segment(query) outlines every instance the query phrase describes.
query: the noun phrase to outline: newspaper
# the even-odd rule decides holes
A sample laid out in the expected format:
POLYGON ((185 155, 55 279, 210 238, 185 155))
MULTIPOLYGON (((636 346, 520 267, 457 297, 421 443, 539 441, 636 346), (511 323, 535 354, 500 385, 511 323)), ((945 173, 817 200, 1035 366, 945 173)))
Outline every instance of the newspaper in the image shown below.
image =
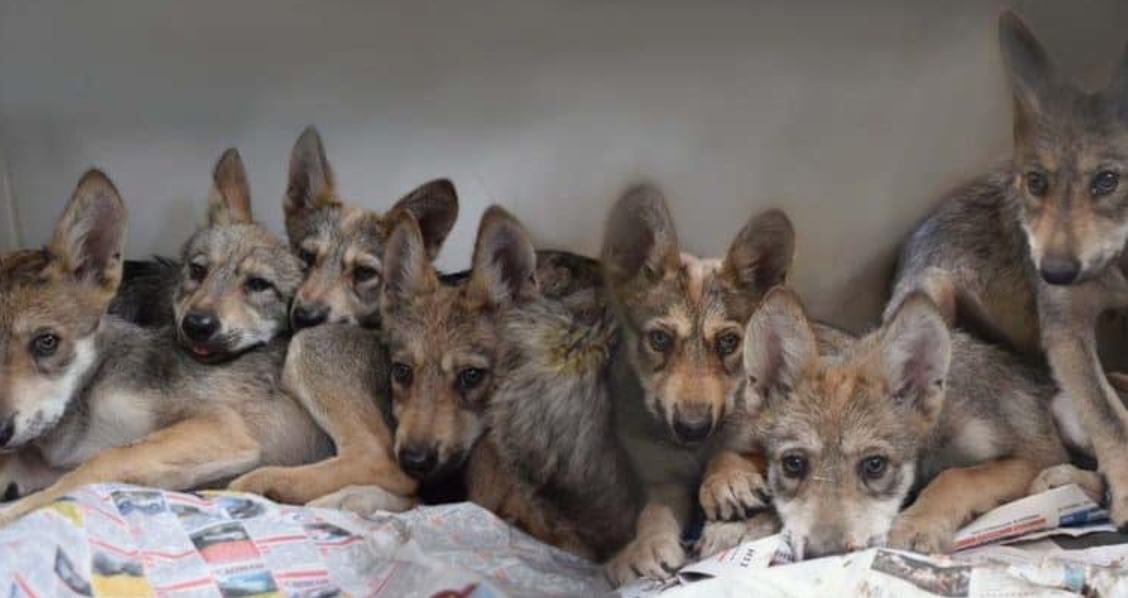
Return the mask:
POLYGON ((960 530, 955 539, 956 552, 950 556, 926 555, 880 548, 792 564, 790 549, 780 534, 753 541, 683 568, 675 579, 665 582, 642 580, 617 591, 624 598, 696 596, 755 596, 778 597, 864 595, 868 597, 1000 597, 1093 595, 1098 596, 1128 596, 1128 543, 1067 551, 1048 537, 1060 535, 1073 536, 1114 531, 1105 513, 1076 486, 1066 486, 1010 503, 981 516, 960 530))
POLYGON ((542 544, 508 526, 484 509, 467 503, 415 509, 406 514, 382 514, 364 518, 340 511, 282 506, 256 496, 224 492, 186 494, 119 485, 98 485, 85 488, 0 530, 0 596, 169 597, 256 597, 403 596, 476 597, 539 595, 597 595, 609 592, 599 567, 542 544))

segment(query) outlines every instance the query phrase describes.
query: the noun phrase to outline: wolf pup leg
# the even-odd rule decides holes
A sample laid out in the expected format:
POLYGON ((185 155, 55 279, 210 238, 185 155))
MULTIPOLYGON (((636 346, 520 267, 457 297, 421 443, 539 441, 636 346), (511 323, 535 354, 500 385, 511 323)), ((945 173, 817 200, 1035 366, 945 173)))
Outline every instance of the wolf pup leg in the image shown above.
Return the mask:
POLYGON ((185 490, 246 471, 259 462, 260 448, 238 413, 229 409, 217 409, 209 413, 181 421, 128 446, 102 450, 76 469, 66 474, 45 490, 29 495, 0 512, 0 525, 4 525, 32 511, 45 506, 86 484, 112 482, 128 483, 177 490, 185 490))
POLYGON ((387 396, 387 379, 384 354, 376 334, 349 325, 326 325, 301 331, 290 343, 282 383, 310 413, 316 422, 332 437, 337 448, 337 455, 323 462, 295 467, 268 467, 244 475, 230 484, 232 489, 260 494, 281 502, 292 504, 304 504, 349 486, 377 486, 399 497, 413 496, 418 483, 401 471, 392 454, 393 438, 378 400, 387 396))
POLYGON ((613 585, 617 587, 640 577, 647 577, 655 579, 667 579, 685 564, 688 556, 681 543, 681 532, 690 512, 689 497, 681 498, 686 493, 684 488, 677 486, 666 488, 649 487, 652 498, 642 510, 637 520, 635 537, 629 544, 610 560, 606 567, 607 576, 613 585))
POLYGON ((755 454, 746 456, 730 450, 722 450, 713 455, 708 462, 699 492, 699 500, 706 517, 711 520, 720 520, 729 521, 748 518, 769 506, 770 500, 767 485, 762 473, 766 470, 766 463, 763 455, 755 454))
POLYGON ((947 552, 958 528, 975 517, 1009 501, 1025 496, 1030 485, 1039 472, 1039 467, 1031 461, 1017 458, 1007 458, 973 466, 945 470, 926 486, 912 506, 899 516, 890 533, 889 546, 925 553, 947 552))

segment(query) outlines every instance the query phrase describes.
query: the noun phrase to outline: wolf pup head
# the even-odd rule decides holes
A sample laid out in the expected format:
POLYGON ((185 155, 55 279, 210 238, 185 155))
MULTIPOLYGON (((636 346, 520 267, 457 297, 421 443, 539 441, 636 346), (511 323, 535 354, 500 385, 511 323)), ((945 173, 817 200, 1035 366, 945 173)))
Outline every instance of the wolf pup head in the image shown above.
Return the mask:
POLYGON ((794 254, 794 231, 788 218, 780 211, 770 210, 752 218, 739 233, 723 260, 704 260, 681 253, 672 218, 660 191, 647 185, 630 189, 611 211, 602 256, 606 277, 625 327, 625 345, 644 392, 646 408, 671 431, 674 438, 685 445, 706 441, 732 407, 742 372, 740 350, 744 324, 766 292, 785 279, 794 254))
POLYGON ((768 484, 787 539, 800 560, 883 544, 902 504, 914 484, 917 459, 940 414, 950 356, 949 330, 933 304, 921 294, 911 295, 884 328, 860 340, 833 359, 818 354, 814 335, 796 295, 783 288, 772 291, 750 320, 745 334, 744 359, 747 378, 742 405, 756 415, 752 418, 768 458, 768 484))
POLYGON ((54 429, 96 362, 96 333, 122 276, 122 255, 126 225, 126 209, 113 184, 103 173, 92 169, 82 177, 47 246, 38 250, 20 250, 0 256, 0 450, 16 450, 54 429))
POLYGON ((1124 53, 1107 88, 1095 93, 1085 93, 1063 80, 1055 70, 1042 46, 1016 15, 1004 12, 999 23, 1000 44, 1014 94, 1014 193, 1022 226, 1026 235, 1034 265, 1047 284, 1066 285, 1094 278, 1122 254, 1128 235, 1128 48, 1124 53))
POLYGON ((485 408, 498 382, 504 311, 536 296, 536 254, 524 227, 512 216, 497 206, 486 211, 480 224, 469 278, 455 286, 442 284, 431 263, 424 236, 412 214, 402 210, 390 235, 383 261, 386 273, 381 307, 387 346, 391 361, 393 414, 396 421, 395 452, 403 471, 419 479, 434 479, 458 469, 484 431, 485 408))
POLYGON ((397 212, 406 211, 413 215, 423 236, 426 253, 429 259, 434 259, 457 219, 458 201, 454 186, 449 180, 435 180, 421 186, 397 202, 387 215, 345 204, 337 195, 334 177, 318 132, 312 126, 303 132, 292 150, 288 186, 284 200, 286 229, 292 248, 305 264, 305 279, 292 306, 291 321, 295 330, 325 323, 345 323, 370 327, 379 326, 379 308, 383 275, 381 258, 397 212))
POLYGON ((242 160, 236 150, 230 149, 222 155, 213 172, 214 185, 208 198, 208 223, 191 237, 182 249, 183 275, 173 300, 178 341, 198 360, 209 362, 223 361, 270 342, 288 331, 288 307, 302 279, 301 264, 280 240, 253 219, 249 186, 242 160))

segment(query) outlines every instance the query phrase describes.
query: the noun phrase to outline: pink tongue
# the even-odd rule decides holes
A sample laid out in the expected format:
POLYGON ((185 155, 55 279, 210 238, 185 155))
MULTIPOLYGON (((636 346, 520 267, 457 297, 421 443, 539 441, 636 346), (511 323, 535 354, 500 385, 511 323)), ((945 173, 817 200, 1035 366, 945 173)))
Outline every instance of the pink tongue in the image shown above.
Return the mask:
POLYGON ((210 354, 210 351, 203 347, 193 347, 193 352, 198 355, 202 356, 206 356, 210 354))

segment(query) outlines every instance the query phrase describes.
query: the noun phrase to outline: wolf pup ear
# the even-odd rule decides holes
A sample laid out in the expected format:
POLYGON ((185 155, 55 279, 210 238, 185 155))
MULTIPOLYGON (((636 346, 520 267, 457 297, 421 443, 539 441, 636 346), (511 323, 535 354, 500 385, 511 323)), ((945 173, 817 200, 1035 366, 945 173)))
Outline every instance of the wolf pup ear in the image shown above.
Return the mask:
POLYGON ((458 217, 459 207, 457 192, 452 182, 446 179, 437 179, 422 185, 396 203, 392 211, 407 210, 415 217, 423 236, 428 256, 433 260, 438 254, 444 242, 451 231, 458 217))
POLYGON ((774 287, 767 295, 747 324, 744 340, 744 367, 748 382, 761 400, 786 393, 795 383, 809 365, 818 357, 816 341, 800 301, 793 291, 785 287, 774 287))
POLYGON ((934 421, 942 404, 951 355, 951 338, 949 328, 933 303, 922 293, 913 293, 905 299, 881 334, 880 348, 885 377, 892 397, 898 404, 909 406, 924 412, 928 421, 934 421))
POLYGON ((249 184, 244 165, 238 150, 231 148, 225 151, 217 163, 213 172, 213 188, 208 199, 208 220, 210 225, 223 225, 241 223, 249 223, 253 221, 249 184))
POLYGON ((535 296, 537 292, 535 248, 524 226, 513 215, 497 205, 489 207, 481 219, 472 260, 472 271, 469 283, 470 294, 483 305, 497 307, 523 302, 535 296))
POLYGON ((622 286, 637 280, 656 281, 680 267, 680 250, 676 232, 665 198, 659 189, 649 184, 642 184, 629 189, 612 208, 606 228, 601 260, 610 284, 614 286, 622 286))
POLYGON ((430 293, 438 287, 439 281, 426 252, 422 234, 413 216, 407 211, 397 213, 395 222, 387 242, 382 263, 384 271, 383 301, 386 308, 391 308, 418 295, 430 293))
POLYGON ((789 218, 781 210, 771 209, 755 216, 744 226, 731 246, 725 259, 722 271, 724 277, 741 290, 763 294, 772 288, 785 282, 793 260, 795 251, 795 231, 789 218))
POLYGON ((108 297, 115 291, 121 279, 123 263, 122 255, 127 225, 126 209, 116 188, 106 175, 98 170, 89 170, 81 179, 67 207, 58 222, 48 248, 52 256, 57 259, 64 273, 80 283, 89 286, 108 297))
POLYGON ((1041 107, 1041 101, 1054 82, 1054 70, 1047 53, 1031 31, 1014 12, 1004 11, 999 19, 999 43, 1015 97, 1021 107, 1031 111, 1038 111, 1041 107))
POLYGON ((336 197, 334 176, 325 152, 320 135, 315 127, 309 126, 302 133, 291 150, 287 188, 284 199, 285 224, 291 241, 295 241, 299 233, 301 220, 311 211, 325 205, 334 205, 339 203, 336 197))

